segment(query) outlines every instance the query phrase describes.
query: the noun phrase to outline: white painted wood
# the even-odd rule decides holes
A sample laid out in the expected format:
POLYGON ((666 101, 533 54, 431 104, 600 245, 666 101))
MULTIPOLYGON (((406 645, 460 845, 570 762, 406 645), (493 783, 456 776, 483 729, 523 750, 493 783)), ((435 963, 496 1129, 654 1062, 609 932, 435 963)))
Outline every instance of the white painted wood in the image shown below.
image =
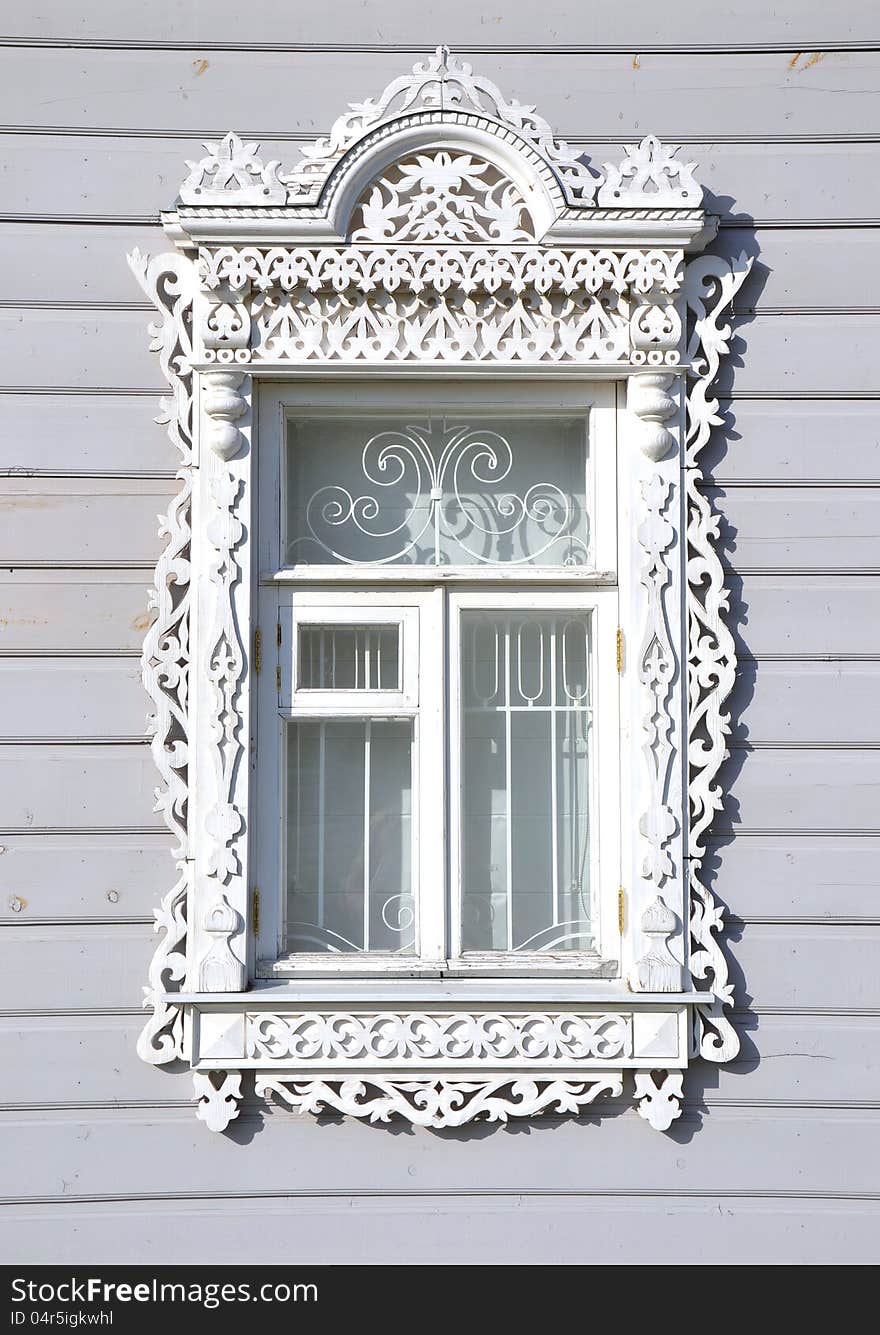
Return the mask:
POLYGON ((720 480, 818 481, 831 484, 852 479, 876 484, 880 483, 877 455, 880 438, 875 401, 829 399, 801 402, 780 397, 773 401, 737 399, 723 403, 730 436, 721 433, 707 446, 707 467, 711 475, 720 480))
POLYGON ((723 835, 709 842, 709 860, 713 870, 713 884, 719 896, 732 912, 744 918, 877 919, 879 915, 876 896, 877 860, 880 855, 880 836, 848 836, 844 834, 825 836, 787 834, 730 838, 723 835))
MULTIPOLYGON (((174 198, 181 179, 184 159, 200 152, 200 131, 222 133, 230 119, 224 116, 215 127, 201 126, 171 136, 158 133, 148 123, 139 134, 114 133, 111 122, 97 121, 94 128, 54 135, 9 134, 3 137, 9 169, 3 212, 25 222, 32 216, 142 226, 159 223, 158 212, 174 198)), ((669 136, 681 146, 684 160, 697 161, 712 210, 749 228, 751 219, 784 221, 800 227, 804 221, 876 219, 880 214, 880 182, 876 179, 880 147, 874 142, 853 142, 853 134, 811 136, 805 142, 778 140, 781 133, 777 123, 769 124, 753 143, 736 122, 723 137, 689 144, 690 121, 681 134, 669 136)), ((260 140, 263 159, 284 161, 296 156, 302 142, 330 126, 313 126, 304 134, 289 134, 287 103, 271 122, 239 121, 239 129, 250 129, 260 140)), ((598 165, 608 160, 610 142, 593 142, 588 121, 567 136, 598 165)), ((635 120, 621 122, 610 137, 614 148, 628 139, 635 120)), ((762 250, 770 235, 762 230, 758 239, 762 250)), ((854 124, 850 129, 858 136, 864 127, 854 124)))
POLYGON ((242 1236, 260 1231, 260 1256, 265 1264, 287 1264, 294 1253, 304 1263, 326 1263, 327 1255, 351 1256, 363 1264, 385 1264, 389 1255, 406 1255, 413 1263, 510 1264, 513 1256, 531 1264, 590 1264, 678 1263, 685 1252, 697 1263, 727 1265, 734 1254, 745 1264, 765 1264, 769 1255, 782 1264, 873 1264, 877 1208, 873 1202, 702 1196, 696 1199, 604 1196, 564 1201, 525 1193, 520 1196, 394 1199, 353 1196, 309 1201, 287 1199, 164 1201, 160 1212, 153 1201, 16 1206, 5 1209, 0 1236, 5 1254, 14 1261, 89 1265, 97 1247, 110 1263, 127 1264, 131 1255, 150 1255, 156 1263, 174 1263, 182 1254, 201 1264, 241 1263, 242 1236))
MULTIPOLYGON (((446 1198, 218 1201, 206 1136, 181 1109, 186 1136, 145 1141, 141 1121, 120 1108, 107 1114, 121 1124, 113 1204, 65 1204, 76 1160, 65 1141, 45 1185, 49 1204, 5 1208, 3 1254, 15 1261, 127 1261, 134 1254, 175 1262, 249 1259, 247 1237, 259 1235, 259 1260, 389 1259, 626 1261, 803 1262, 874 1260, 878 1221, 874 1202, 781 1200, 774 1143, 736 1108, 696 1163, 689 1183, 699 1193, 717 1185, 716 1165, 757 1154, 752 1197, 645 1197, 643 1175, 630 1198, 550 1199, 520 1173, 527 1146, 552 1141, 562 1162, 557 1125, 527 1136, 479 1136, 482 1151, 500 1142, 497 1182, 518 1196, 446 1198), (156 1169, 149 1199, 132 1202, 131 1165, 148 1151, 156 1169), (174 1199, 182 1164, 203 1200, 174 1199)), ((624 142, 642 116, 638 80, 644 67, 672 84, 665 106, 682 105, 695 67, 711 85, 714 55, 683 56, 687 42, 790 45, 766 58, 784 91, 766 98, 747 61, 725 57, 739 77, 737 97, 715 98, 705 132, 719 141, 684 147, 725 211, 745 221, 718 239, 725 254, 744 248, 749 216, 796 224, 757 232, 760 266, 738 300, 750 305, 763 278, 762 306, 877 306, 875 269, 860 258, 874 243, 870 229, 797 227, 803 221, 880 218, 878 146, 840 138, 871 131, 870 97, 856 92, 840 96, 827 59, 813 60, 811 48, 842 38, 872 39, 873 9, 855 1, 833 11, 811 2, 792 12, 630 7, 534 12, 515 2, 489 21, 472 9, 449 11, 455 37, 491 47, 622 43, 628 48, 606 61, 627 104, 611 130, 624 142), (804 110, 819 107, 807 142, 791 142, 808 124, 798 105, 810 79, 804 110), (645 48, 660 40, 674 56, 656 59, 645 48), (762 142, 742 142, 756 125, 762 142)), ((193 117, 175 115, 164 138, 112 134, 115 122, 129 123, 121 80, 109 99, 98 96, 117 52, 93 52, 91 118, 81 134, 5 135, 4 211, 20 215, 156 216, 178 188, 183 158, 199 156, 199 131, 221 131, 229 116, 208 124, 197 95, 193 117)), ((853 1196, 862 1188, 851 1178, 836 1181, 855 1101, 872 1098, 873 1018, 763 1015, 755 1036, 767 1060, 722 1069, 706 1094, 713 1114, 676 1146, 685 1168, 719 1115, 714 1098, 776 1099, 781 1142, 802 1151, 792 1191, 828 1182, 853 1196), (804 1141, 795 1102, 800 1097, 842 1104, 821 1114, 838 1139, 804 1141)), ((425 17, 418 6, 347 7, 345 21, 257 4, 243 33, 240 9, 92 3, 74 11, 51 2, 5 16, 4 32, 187 43, 179 86, 203 59, 218 103, 245 102, 235 74, 252 59, 245 49, 219 68, 209 42, 381 43, 381 61, 401 68, 411 54, 389 55, 394 42, 412 43, 414 60, 425 46, 425 17)), ((20 384, 52 365, 44 396, 4 395, 5 427, 0 466, 148 472, 177 465, 149 396, 52 394, 79 365, 85 383, 99 385, 120 336, 141 356, 146 312, 124 324, 96 324, 88 355, 76 364, 55 336, 41 340, 42 363, 6 361, 20 384)), ((876 917, 877 837, 745 834, 709 844, 716 891, 742 916, 876 917)), ((865 400, 763 401, 740 397, 734 404, 736 440, 708 450, 721 478, 877 480, 875 404, 865 400)), ((0 646, 138 652, 144 629, 146 572, 24 573, 1 576, 0 646)), ((64 896, 84 918, 119 912, 134 895, 146 916, 171 867, 159 829, 148 855, 137 836, 45 836, 3 837, 16 883, 48 917, 63 916, 64 896), (116 906, 102 898, 114 882, 123 888, 116 906)), ((745 576, 742 639, 750 652, 801 654, 879 653, 876 579, 863 576, 745 576)), ((836 665, 762 664, 744 722, 754 740, 873 741, 869 664, 847 665, 837 690, 836 665)), ((122 228, 32 225, 4 249, 3 295, 21 300, 138 300, 121 262, 122 228)), ((827 928, 815 927, 786 953, 786 927, 753 951, 753 927, 732 948, 745 975, 737 996, 759 991, 771 1007, 797 996, 824 1004, 805 984, 833 981, 845 1003, 860 1004, 860 973, 877 971, 855 928, 848 946, 829 949, 827 928)), ((797 335, 778 356, 782 317, 767 315, 767 342, 750 323, 733 390, 877 392, 851 362, 873 348, 846 334, 845 315, 822 319, 817 358, 802 363, 797 335)), ((65 953, 34 951, 34 976, 94 977, 93 1003, 130 1006, 133 1035, 150 940, 108 987, 115 948, 86 929, 65 953)), ((79 1097, 164 1100, 177 1080, 160 1078, 124 1050, 121 1029, 67 1064, 79 1097)), ((376 1148, 407 1142, 417 1184, 425 1147, 456 1182, 464 1133, 454 1138, 390 1137, 334 1127, 333 1150, 359 1175, 370 1160, 374 1190, 391 1183, 376 1148)), ((242 131, 288 133, 308 109, 294 82, 237 122, 242 131)), ((42 1085, 78 1040, 48 1022, 46 1063, 27 1066, 35 1103, 63 1097, 42 1085)), ((594 125, 568 83, 551 89, 563 106, 559 129, 585 143, 594 125)), ((540 73, 524 54, 521 96, 543 107, 558 66, 546 56, 540 73)), ((376 55, 365 50, 354 57, 364 93, 375 91, 376 55)), ((123 384, 147 386, 155 377, 126 352, 123 384)), ((283 1162, 300 1164, 310 1153, 288 1155, 296 1120, 276 1111, 284 1132, 283 1162)), ((46 125, 71 123, 70 103, 47 100, 46 125)), ((641 1136, 631 1147, 656 1158, 665 1138, 641 1136)), ((287 159, 296 154, 263 134, 264 157, 287 159)), ((68 64, 75 85, 80 51, 55 51, 50 59, 68 64)), ((102 734, 114 731, 118 703, 108 692, 102 734)), ((263 1135, 235 1151, 245 1170, 263 1135)), ((663 114, 662 132, 696 131, 690 118, 670 125, 663 114)), ((763 512, 753 512, 758 526, 740 538, 765 541, 763 512)), ((845 788, 847 754, 831 758, 845 788)), ((840 532, 838 565, 848 564, 846 532, 840 532)), ((317 1128, 308 1146, 323 1147, 329 1129, 317 1128)), ((166 53, 152 53, 166 87, 166 53)), ((604 1151, 615 1119, 605 1119, 600 1134, 604 1151)), ((592 160, 606 161, 609 146, 597 144, 592 160)), ((13 118, 33 115, 22 97, 13 118)), ((734 573, 734 614, 743 609, 734 573)), ((576 1153, 596 1158, 580 1137, 576 1153)), ((625 1175, 628 1155, 612 1153, 625 1175)), ((58 1125, 46 1115, 50 1142, 58 1125)))
MULTIPOLYGON (((330 125, 346 95, 357 102, 376 93, 406 70, 409 57, 384 49, 368 55, 325 50, 280 52, 213 52, 206 72, 198 66, 198 52, 149 50, 81 51, 73 62, 64 50, 18 48, 0 56, 0 121, 5 124, 96 126, 126 129, 190 130, 194 139, 237 125, 243 130, 264 126, 268 136, 330 125), (38 91, 49 82, 54 98, 45 100, 38 91)), ((789 132, 824 134, 862 129, 854 107, 877 86, 878 56, 871 51, 828 52, 814 68, 798 69, 783 53, 718 55, 709 61, 673 55, 647 59, 634 69, 631 57, 532 51, 480 54, 476 68, 521 102, 536 101, 535 88, 540 90, 541 112, 563 137, 585 131, 597 136, 619 136, 623 126, 653 126, 677 144, 693 127, 693 106, 699 101, 701 133, 724 133, 730 123, 730 100, 735 99, 738 133, 768 134, 784 123, 789 132), (620 121, 620 97, 626 98, 626 120, 620 121)), ((431 49, 424 36, 413 56, 431 49)))
POLYGON ((156 515, 165 510, 179 486, 172 480, 155 481, 42 479, 36 487, 31 480, 12 477, 0 480, 0 540, 0 551, 7 564, 18 562, 44 566, 102 560, 108 564, 148 563, 155 561, 162 541, 156 535, 156 515))
POLYGON ((880 578, 870 575, 786 574, 731 574, 726 579, 731 595, 731 624, 734 628, 741 653, 754 655, 779 654, 797 657, 803 655, 842 656, 880 653, 880 627, 873 613, 880 595, 880 578))
MULTIPOLYGON (((147 963, 156 943, 149 924, 46 926, 20 927, 17 921, 1 930, 15 967, 4 993, 7 1009, 15 1013, 32 1011, 121 1010, 139 1012, 143 980, 147 975, 147 963), (69 977, 75 977, 76 994, 68 994, 69 977), (83 960, 87 960, 87 974, 83 974, 83 960)), ((872 964, 880 933, 877 926, 838 926, 810 924, 794 928, 787 923, 751 925, 729 942, 728 953, 735 963, 734 979, 743 978, 739 989, 745 1005, 751 996, 760 1010, 802 1008, 814 1011, 880 1010, 880 984, 872 964), (834 1005, 830 1007, 824 980, 832 973, 835 979, 834 1005)))
MULTIPOLYGON (((85 220, 80 223, 37 224, 25 221, 8 223, 4 231, 11 245, 0 254, 0 277, 4 302, 93 303, 134 303, 129 274, 119 266, 119 256, 135 247, 153 254, 164 244, 159 226, 119 224, 96 227, 85 220)), ((758 265, 737 296, 737 309, 795 307, 859 307, 880 305, 880 280, 872 263, 874 240, 869 229, 856 227, 808 228, 765 229, 760 235, 758 265)), ((164 155, 168 189, 160 196, 156 172, 146 172, 134 139, 107 139, 113 158, 113 172, 93 183, 108 192, 103 202, 108 212, 132 213, 139 202, 145 214, 172 196, 181 170, 181 142, 144 140, 143 149, 164 155), (118 200, 109 191, 119 191, 118 200)), ((750 226, 728 226, 713 243, 713 249, 729 258, 753 247, 756 239, 750 226)), ((686 157, 700 159, 703 176, 723 173, 725 146, 688 145, 682 150, 686 157)), ((289 142, 261 146, 265 157, 291 156, 295 147, 289 142)), ((868 201, 853 189, 850 213, 867 212, 868 201)), ((33 154, 46 153, 52 138, 30 142, 33 154)), ((592 157, 603 160, 608 154, 606 147, 595 145, 592 157)), ((82 212, 81 202, 70 199, 70 212, 82 212)), ((752 145, 755 172, 762 150, 752 145)), ((818 197, 811 213, 820 217, 818 197)), ((21 172, 16 171, 14 186, 21 183, 21 172)), ((13 211, 9 199, 5 212, 13 211)))
POLYGON ((139 665, 134 659, 102 658, 0 658, 0 695, 4 702, 5 738, 138 738, 146 735, 147 700, 144 695, 139 665))
MULTIPOLYGON (((743 1052, 731 1063, 707 1073, 701 1096, 710 1108, 732 1103, 741 1108, 769 1103, 777 1107, 824 1104, 880 1103, 880 1023, 876 1017, 760 1014, 735 1020, 743 1041, 743 1052)), ((135 1045, 141 1020, 135 1015, 79 1015, 0 1019, 0 1103, 28 1108, 29 1112, 61 1104, 90 1105, 115 1102, 151 1107, 179 1103, 179 1086, 172 1077, 157 1081, 155 1073, 135 1057, 135 1045), (38 1044, 44 1059, 39 1064, 20 1060, 29 1044, 38 1044)))
POLYGON ((84 745, 64 745, 51 742, 35 746, 0 745, 0 806, 4 830, 75 829, 79 827, 98 829, 161 828, 161 818, 153 811, 156 780, 148 747, 142 744, 84 745))
POLYGON ((0 573, 0 595, 3 601, 3 612, 0 618, 0 653, 99 653, 103 655, 117 653, 139 654, 145 632, 154 617, 148 606, 144 570, 127 571, 109 569, 92 571, 48 571, 24 570, 0 573))
POLYGON ((26 476, 41 472, 67 474, 172 474, 177 462, 165 430, 153 420, 158 411, 153 395, 115 393, 57 394, 50 391, 38 394, 3 394, 2 403, 7 428, 0 446, 0 470, 26 476))
POLYGON ((877 567, 880 550, 880 489, 829 487, 796 491, 783 481, 778 486, 711 488, 706 492, 715 510, 723 514, 720 544, 728 562, 735 559, 737 569, 813 569, 823 572, 844 569, 877 567), (846 533, 846 544, 841 543, 840 534, 846 533))
MULTIPOLYGON (((527 1195, 666 1194, 680 1198, 691 1194, 866 1196, 877 1194, 880 1169, 871 1150, 880 1126, 877 1109, 851 1109, 843 1118, 828 1110, 714 1107, 700 1134, 686 1135, 693 1116, 678 1124, 686 1139, 650 1135, 636 1112, 599 1104, 588 1121, 557 1119, 532 1124, 530 1136, 516 1136, 518 1181, 510 1182, 511 1135, 455 1138, 455 1156, 443 1151, 444 1140, 425 1128, 382 1137, 382 1159, 375 1154, 376 1128, 353 1118, 335 1126, 332 1137, 318 1120, 274 1110, 262 1123, 256 1107, 246 1108, 232 1136, 206 1136, 186 1107, 116 1112, 112 1109, 57 1110, 42 1120, 28 1113, 0 1113, 5 1139, 13 1135, 18 1149, 5 1174, 4 1196, 13 1201, 52 1197, 63 1177, 72 1183, 64 1197, 157 1197, 154 1160, 164 1150, 176 1163, 177 1178, 162 1194, 173 1202, 194 1191, 221 1198, 231 1195, 347 1196, 378 1192, 406 1199, 424 1193, 447 1199, 474 1193, 527 1195), (129 1146, 135 1136, 144 1153, 133 1158, 129 1146), (247 1154, 236 1140, 236 1131, 247 1139, 247 1154)), ((159 1085, 171 1083, 157 1072, 159 1085)))
POLYGON ((136 835, 74 833, 63 835, 2 835, 0 859, 0 921, 23 924, 38 920, 60 921, 140 919, 149 924, 156 904, 156 886, 166 881, 172 868, 170 835, 165 831, 136 835))
MULTIPOLYGON (((48 388, 60 385, 93 389, 98 388, 155 390, 158 398, 162 390, 144 343, 144 315, 143 311, 110 310, 86 314, 80 311, 0 311, 0 351, 4 359, 4 381, 13 389, 31 385, 48 388), (94 352, 99 347, 108 349, 97 361, 94 352)), ((775 395, 809 392, 832 397, 840 391, 867 394, 874 393, 870 354, 880 334, 880 314, 758 316, 738 326, 738 345, 745 356, 743 366, 736 369, 736 391, 775 395), (836 345, 840 357, 830 361, 826 353, 830 340, 836 345)), ((725 370, 719 382, 719 393, 727 393, 733 381, 725 370)))
MULTIPOLYGON (((677 50, 689 44, 704 44, 712 48, 777 44, 786 52, 800 30, 815 41, 821 33, 827 40, 860 42, 876 36, 875 13, 869 0, 853 0, 831 13, 819 0, 803 0, 797 15, 770 13, 756 0, 747 0, 737 9, 695 13, 686 0, 671 0, 660 14, 650 9, 622 9, 604 0, 586 12, 571 9, 565 0, 554 0, 539 14, 517 4, 490 18, 474 12, 466 0, 451 0, 444 18, 463 46, 471 44, 480 49, 519 44, 533 46, 620 46, 624 54, 657 46, 677 50)), ((134 0, 100 0, 72 13, 62 0, 42 0, 39 11, 10 13, 3 31, 18 38, 71 39, 75 42, 148 43, 191 46, 195 53, 216 43, 246 50, 249 45, 405 45, 419 51, 425 39, 418 9, 402 10, 389 0, 381 0, 366 10, 354 0, 339 0, 331 17, 294 10, 278 13, 269 0, 256 0, 243 33, 240 9, 230 0, 197 0, 183 13, 167 0, 145 13, 134 0)))
POLYGON ((734 719, 733 739, 760 744, 767 742, 818 746, 840 744, 853 746, 880 745, 880 663, 851 661, 810 662, 763 660, 740 662, 736 687, 729 705, 734 719))
POLYGON ((2 940, 9 957, 3 980, 3 1010, 17 1014, 33 1012, 120 1011, 140 1013, 143 987, 156 939, 149 925, 119 925, 21 926, 17 924, 4 926, 2 940))
POLYGON ((880 797, 880 750, 864 751, 850 749, 774 750, 735 751, 728 765, 727 779, 730 786, 730 796, 716 828, 742 827, 755 830, 789 829, 793 831, 877 829, 880 797))

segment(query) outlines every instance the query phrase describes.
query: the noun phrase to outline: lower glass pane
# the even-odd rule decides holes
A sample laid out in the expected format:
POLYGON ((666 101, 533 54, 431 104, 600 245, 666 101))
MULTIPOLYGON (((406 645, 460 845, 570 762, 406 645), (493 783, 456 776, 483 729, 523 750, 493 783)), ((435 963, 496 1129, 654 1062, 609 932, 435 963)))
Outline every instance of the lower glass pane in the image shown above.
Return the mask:
POLYGON ((376 952, 410 954, 415 950, 415 911, 412 880, 411 828, 412 822, 412 722, 405 719, 336 719, 292 722, 286 725, 287 779, 287 950, 291 952, 376 952))
POLYGON ((462 617, 461 687, 462 691, 462 942, 464 951, 569 951, 593 948, 590 890, 591 716, 589 617, 566 613, 514 615, 495 612, 465 612, 462 617))

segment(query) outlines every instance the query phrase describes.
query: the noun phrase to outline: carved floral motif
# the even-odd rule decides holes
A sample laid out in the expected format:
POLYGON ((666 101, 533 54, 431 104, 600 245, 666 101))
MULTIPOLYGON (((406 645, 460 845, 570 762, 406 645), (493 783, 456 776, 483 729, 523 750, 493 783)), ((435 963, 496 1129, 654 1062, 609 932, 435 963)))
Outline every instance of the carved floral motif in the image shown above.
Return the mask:
POLYGON ((156 791, 156 806, 176 840, 179 878, 156 911, 156 931, 163 933, 152 961, 143 1004, 151 1013, 138 1042, 138 1052, 144 1060, 160 1065, 181 1056, 183 1036, 182 1012, 162 1000, 163 993, 175 990, 184 980, 186 965, 188 858, 190 847, 188 810, 190 725, 189 710, 191 579, 192 409, 192 310, 196 286, 194 268, 182 255, 168 254, 149 259, 136 249, 128 257, 131 270, 161 316, 160 322, 149 325, 150 349, 159 355, 160 366, 171 391, 171 399, 161 399, 158 421, 167 426, 168 435, 180 453, 179 489, 159 523, 159 538, 167 540, 158 560, 148 607, 156 614, 146 633, 141 660, 143 680, 154 709, 148 720, 153 757, 163 783, 156 791))
POLYGON ((512 131, 551 165, 572 203, 591 203, 597 182, 577 151, 554 136, 549 124, 532 107, 505 98, 497 86, 483 75, 475 75, 471 66, 451 55, 447 46, 439 46, 426 61, 415 64, 411 74, 394 79, 377 98, 354 104, 335 121, 329 134, 302 150, 302 158, 295 168, 281 178, 288 184, 290 200, 317 201, 322 186, 345 154, 358 142, 387 122, 420 113, 444 113, 470 112, 512 131))
POLYGON ((727 754, 726 739, 730 724, 722 708, 735 682, 736 656, 734 639, 724 619, 729 606, 722 565, 715 546, 719 523, 706 496, 698 488, 701 475, 698 456, 709 440, 713 426, 722 425, 718 401, 710 393, 723 356, 729 351, 730 326, 719 322, 751 269, 753 260, 743 253, 731 261, 712 255, 701 256, 689 264, 684 292, 691 320, 688 351, 693 377, 687 400, 686 465, 686 561, 688 637, 688 738, 690 830, 688 851, 691 906, 691 972, 696 985, 707 991, 707 1005, 695 1007, 696 1041, 699 1054, 710 1061, 729 1062, 739 1050, 739 1035, 724 1011, 734 1003, 728 965, 718 939, 723 928, 723 911, 701 877, 704 836, 723 799, 717 775, 727 754))
POLYGON ((372 1122, 387 1122, 396 1115, 418 1126, 441 1128, 461 1126, 476 1120, 505 1122, 511 1117, 530 1117, 546 1112, 576 1114, 604 1093, 616 1098, 622 1094, 623 1084, 620 1072, 603 1072, 584 1081, 525 1079, 512 1077, 482 1080, 441 1079, 402 1080, 379 1078, 297 1081, 258 1074, 255 1088, 258 1096, 277 1098, 298 1112, 334 1112, 366 1119, 372 1122))
POLYGON ((548 1014, 427 1014, 410 1010, 404 1013, 332 1013, 270 1014, 253 1011, 246 1016, 247 1056, 256 1059, 310 1061, 320 1059, 363 1060, 482 1060, 487 1062, 523 1059, 532 1061, 601 1059, 612 1060, 631 1055, 630 1018, 616 1013, 593 1015, 561 1012, 548 1014))
POLYGON ((675 656, 669 633, 664 602, 664 591, 670 580, 669 551, 675 540, 675 528, 665 515, 672 490, 671 484, 656 472, 641 484, 642 496, 645 503, 645 516, 638 529, 638 540, 645 557, 641 580, 647 592, 647 609, 642 643, 639 654, 639 678, 645 690, 649 706, 644 717, 645 744, 643 748, 649 776, 649 805, 639 822, 640 832, 649 845, 643 863, 643 875, 658 886, 676 873, 671 854, 667 846, 679 826, 668 802, 667 791, 673 754, 672 733, 673 722, 670 707, 671 683, 675 670, 675 656))
POLYGON ((493 165, 470 154, 439 150, 396 163, 379 181, 372 183, 353 214, 350 236, 353 243, 390 242, 469 244, 483 242, 507 244, 535 240, 535 230, 520 190, 493 165))
POLYGON ((603 164, 606 177, 598 192, 598 204, 610 206, 701 207, 703 192, 692 173, 697 163, 682 163, 675 156, 679 149, 662 145, 655 135, 646 135, 639 144, 626 147, 626 156, 618 167, 610 163, 603 164))
MULTIPOLYGON (((222 461, 237 456, 248 399, 237 366, 351 362, 621 363, 660 369, 633 391, 647 457, 658 460, 674 448, 669 370, 682 357, 681 317, 687 307, 690 372, 685 469, 688 625, 690 973, 707 998, 696 1012, 698 1050, 704 1057, 726 1061, 739 1046, 727 1015, 733 993, 720 945, 721 911, 700 875, 706 829, 721 804, 717 776, 729 723, 722 710, 735 667, 720 561, 714 549, 718 522, 699 486, 698 454, 721 419, 710 389, 731 332, 719 320, 751 264, 705 256, 682 267, 682 236, 696 239, 703 221, 693 168, 649 136, 608 172, 594 210, 595 178, 578 154, 553 136, 546 122, 441 49, 373 100, 352 106, 289 174, 259 160, 258 145, 229 134, 189 168, 174 237, 194 218, 246 241, 202 249, 197 265, 186 255, 131 258, 132 268, 161 315, 149 332, 172 392, 162 417, 181 453, 180 490, 163 522, 168 543, 156 569, 155 621, 144 645, 143 674, 155 711, 153 750, 163 781, 159 806, 176 836, 179 878, 156 913, 161 939, 150 970, 140 1055, 158 1064, 184 1055, 183 1009, 164 1000, 184 980, 193 874, 189 805, 190 582, 193 364, 214 366, 202 397, 204 441, 222 461), (353 227, 368 244, 314 246, 313 235, 328 236, 328 208, 354 162, 375 151, 387 165, 393 135, 424 126, 440 143, 414 151, 412 135, 397 167, 383 166, 364 191, 353 227), (554 207, 560 236, 622 236, 627 246, 534 245, 537 196, 554 207), (534 192, 527 195, 483 151, 492 138, 519 156, 534 192), (628 244, 651 228, 653 247, 628 244)), ((213 940, 200 961, 202 985, 211 989, 244 986, 245 969, 230 947, 244 924, 225 894, 241 869, 235 847, 245 825, 236 798, 236 776, 244 762, 242 700, 246 661, 235 609, 247 470, 212 478, 209 565, 199 576, 214 587, 214 617, 207 616, 198 668, 213 699, 212 738, 217 800, 205 819, 199 926, 213 940)), ((628 1023, 622 1015, 409 1015, 346 1015, 344 1024, 319 1014, 251 1016, 247 1042, 268 1062, 298 1060, 303 1052, 414 1060, 504 1060, 622 1059, 631 1050, 628 1023)), ((622 1093, 619 1072, 585 1080, 431 1073, 418 1080, 315 1078, 299 1081, 278 1069, 258 1077, 258 1091, 304 1111, 330 1110, 382 1121, 397 1113, 425 1127, 581 1110, 601 1093, 622 1093)), ((663 604, 669 577, 669 485, 656 476, 646 481, 643 544, 649 617, 638 669, 651 705, 645 739, 653 797, 641 827, 647 843, 646 872, 659 890, 671 874, 669 684, 675 661, 663 604)), ((220 1131, 239 1113, 240 1072, 195 1072, 198 1117, 220 1131)), ((662 1130, 681 1112, 682 1073, 640 1071, 635 1077, 641 1115, 662 1130)), ((640 922, 652 946, 636 967, 652 990, 674 982, 666 938, 672 912, 659 894, 640 922)))
POLYGON ((278 178, 278 160, 264 165, 257 155, 259 144, 255 142, 245 143, 235 133, 229 132, 220 141, 203 143, 208 154, 197 162, 186 161, 190 171, 180 190, 181 203, 195 205, 219 204, 259 205, 285 203, 287 196, 286 188, 278 178))
POLYGON ((355 290, 393 292, 403 289, 441 293, 453 290, 495 292, 507 288, 517 293, 533 287, 539 294, 556 289, 565 294, 610 292, 648 294, 654 289, 671 296, 677 292, 683 279, 682 252, 676 248, 495 248, 390 246, 386 248, 225 245, 200 250, 199 271, 203 287, 209 291, 224 287, 234 294, 251 284, 262 293, 278 288, 287 293, 302 287, 310 292, 355 290))

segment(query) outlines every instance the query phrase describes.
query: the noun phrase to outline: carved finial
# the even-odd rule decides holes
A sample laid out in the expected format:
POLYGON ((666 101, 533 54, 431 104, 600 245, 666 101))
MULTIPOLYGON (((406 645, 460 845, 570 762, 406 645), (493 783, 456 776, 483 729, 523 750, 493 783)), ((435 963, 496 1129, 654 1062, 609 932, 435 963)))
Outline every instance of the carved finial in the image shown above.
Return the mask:
POLYGON ((675 156, 677 148, 663 145, 654 135, 647 135, 639 144, 626 146, 626 156, 619 166, 609 163, 604 164, 606 178, 598 193, 598 205, 606 207, 632 207, 651 208, 674 207, 701 207, 703 190, 692 174, 697 163, 682 163, 675 156))
POLYGON ((217 143, 203 142, 208 154, 197 162, 187 161, 190 172, 180 188, 180 203, 192 205, 216 204, 261 205, 276 205, 286 203, 287 189, 277 176, 280 162, 276 160, 264 165, 257 155, 259 142, 244 143, 235 132, 229 132, 217 143))
POLYGON ((213 939, 199 965, 198 978, 199 990, 205 992, 236 992, 243 989, 246 982, 244 964, 232 953, 230 941, 241 925, 241 916, 221 893, 204 915, 203 930, 213 939))
POLYGON ((640 924, 642 932, 649 938, 649 947, 644 956, 637 961, 631 983, 637 992, 675 992, 681 987, 682 967, 671 953, 667 944, 667 939, 675 929, 678 921, 676 916, 659 895, 643 912, 640 924))

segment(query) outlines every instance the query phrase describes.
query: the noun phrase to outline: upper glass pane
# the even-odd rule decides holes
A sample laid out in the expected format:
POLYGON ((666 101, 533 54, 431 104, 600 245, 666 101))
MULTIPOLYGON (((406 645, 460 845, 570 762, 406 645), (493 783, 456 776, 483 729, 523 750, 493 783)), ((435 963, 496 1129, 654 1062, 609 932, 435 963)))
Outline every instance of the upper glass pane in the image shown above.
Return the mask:
POLYGON ((298 687, 305 690, 385 690, 396 691, 400 689, 400 625, 334 623, 322 624, 300 624, 298 654, 298 687))
POLYGON ((412 414, 299 415, 288 422, 286 484, 285 559, 288 564, 585 566, 591 564, 588 481, 589 441, 587 414, 437 413, 417 417, 412 414))

